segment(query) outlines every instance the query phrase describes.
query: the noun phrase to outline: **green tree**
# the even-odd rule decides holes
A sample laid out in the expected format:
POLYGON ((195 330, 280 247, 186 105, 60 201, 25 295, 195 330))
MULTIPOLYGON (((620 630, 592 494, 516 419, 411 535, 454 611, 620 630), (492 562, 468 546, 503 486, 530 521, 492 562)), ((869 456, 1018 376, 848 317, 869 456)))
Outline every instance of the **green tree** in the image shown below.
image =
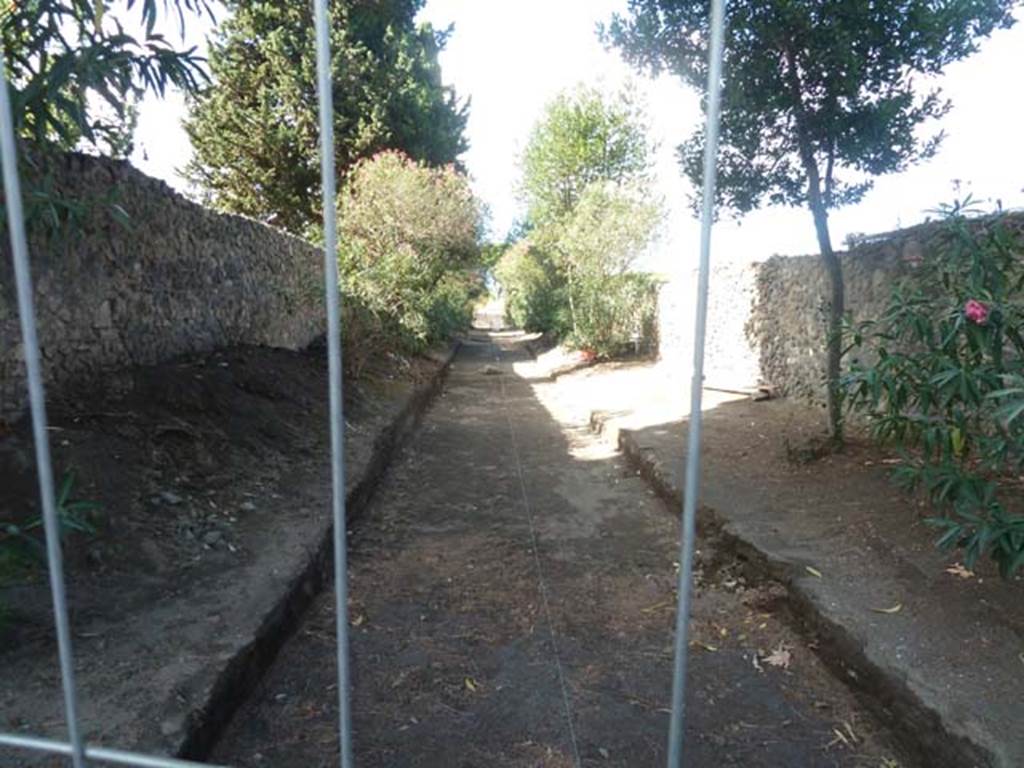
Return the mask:
MULTIPOLYGON (((737 0, 728 3, 721 119, 721 148, 718 167, 718 204, 742 215, 765 204, 807 207, 811 212, 823 264, 830 279, 826 376, 831 434, 838 443, 842 437, 841 401, 839 388, 844 290, 841 265, 831 243, 827 212, 840 206, 859 202, 871 187, 873 176, 900 171, 935 154, 943 134, 924 135, 922 128, 951 108, 938 88, 917 89, 915 79, 940 73, 946 65, 970 55, 994 29, 1013 25, 1014 0, 737 0)), ((706 85, 709 36, 708 0, 629 0, 627 15, 616 15, 602 34, 633 64, 657 72, 668 69, 699 90, 706 85)), ((699 132, 680 148, 682 167, 700 189, 703 137, 699 132)))
POLYGON ((512 243, 501 243, 489 242, 481 246, 480 264, 483 269, 493 269, 512 245, 512 243))
MULTIPOLYGON (((548 261, 557 273, 557 280, 528 282, 538 290, 543 287, 544 295, 530 300, 518 298, 521 305, 547 307, 556 296, 567 302, 567 313, 544 311, 550 322, 568 316, 574 344, 590 347, 606 332, 598 329, 599 305, 615 300, 609 277, 623 273, 653 237, 661 209, 650 193, 651 146, 642 109, 625 92, 609 97, 591 88, 580 87, 554 98, 533 130, 522 160, 522 181, 520 190, 527 212, 524 230, 535 250, 528 253, 538 268, 548 261)), ((533 269, 520 273, 539 276, 544 272, 533 269)), ((537 312, 530 313, 536 323, 537 312)))
POLYGON ((624 92, 613 98, 607 98, 595 89, 580 87, 557 96, 546 108, 542 118, 533 129, 522 160, 522 181, 520 193, 527 205, 527 220, 530 227, 535 228, 561 219, 573 210, 587 186, 595 182, 609 182, 638 185, 647 180, 651 164, 644 113, 624 92))
POLYGON ((558 245, 565 264, 581 274, 608 276, 620 275, 630 270, 636 259, 650 243, 661 218, 661 208, 640 190, 619 187, 615 184, 595 182, 584 189, 578 202, 557 232, 558 245))
MULTIPOLYGON (((147 90, 163 95, 169 83, 187 92, 195 90, 205 78, 202 62, 193 49, 181 50, 156 28, 160 16, 157 0, 130 0, 117 13, 106 0, 22 0, 6 3, 0 14, 0 32, 11 90, 12 109, 17 133, 34 151, 87 148, 115 154, 123 154, 129 145, 136 99, 147 90), (121 16, 137 10, 143 26, 141 37, 125 33, 121 16)), ((183 32, 186 14, 209 13, 208 0, 170 0, 161 6, 175 17, 183 32)))
MULTIPOLYGON (((315 48, 311 5, 307 2, 278 2, 274 0, 234 0, 227 5, 232 12, 210 49, 210 68, 215 82, 192 101, 186 127, 196 152, 185 173, 204 192, 207 202, 223 210, 245 214, 305 235, 320 217, 315 48)), ((414 22, 423 0, 385 0, 369 3, 352 0, 332 0, 330 4, 337 170, 340 184, 356 162, 386 148, 400 149, 413 158, 438 166, 456 161, 467 145, 463 134, 468 106, 459 103, 452 89, 442 85, 438 56, 448 34, 414 22)))
POLYGON ((504 250, 494 269, 494 273, 504 292, 506 317, 514 325, 527 331, 545 331, 560 335, 568 328, 568 321, 565 310, 564 281, 549 258, 527 239, 521 239, 504 250))
POLYGON ((647 302, 636 302, 635 284, 626 277, 639 255, 650 245, 662 217, 661 205, 652 200, 644 187, 625 187, 607 181, 591 183, 584 188, 575 206, 560 221, 538 229, 532 239, 548 252, 565 280, 572 327, 572 340, 575 345, 593 350, 600 356, 612 356, 623 350, 634 333, 639 333, 647 318, 643 316, 647 302), (631 306, 639 310, 639 314, 632 313, 631 306))

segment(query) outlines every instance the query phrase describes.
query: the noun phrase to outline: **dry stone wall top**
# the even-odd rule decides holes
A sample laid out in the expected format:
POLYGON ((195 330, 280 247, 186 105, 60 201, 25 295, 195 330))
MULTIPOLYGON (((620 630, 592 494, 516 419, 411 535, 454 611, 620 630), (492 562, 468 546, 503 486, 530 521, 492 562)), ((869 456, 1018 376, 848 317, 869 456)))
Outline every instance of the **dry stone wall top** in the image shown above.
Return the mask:
MULTIPOLYGON (((724 263, 713 266, 710 285, 705 385, 740 389, 768 383, 776 393, 824 406, 825 398, 824 379, 828 284, 819 256, 776 256, 762 262, 724 263)), ((945 234, 942 224, 932 223, 865 239, 840 256, 843 265, 847 308, 856 322, 881 315, 894 283, 932 250, 945 234)), ((659 354, 664 363, 689 370, 692 359, 694 290, 696 273, 666 284, 659 298, 659 354)), ((1006 217, 1005 226, 1024 233, 1024 213, 1014 213, 1006 217)))

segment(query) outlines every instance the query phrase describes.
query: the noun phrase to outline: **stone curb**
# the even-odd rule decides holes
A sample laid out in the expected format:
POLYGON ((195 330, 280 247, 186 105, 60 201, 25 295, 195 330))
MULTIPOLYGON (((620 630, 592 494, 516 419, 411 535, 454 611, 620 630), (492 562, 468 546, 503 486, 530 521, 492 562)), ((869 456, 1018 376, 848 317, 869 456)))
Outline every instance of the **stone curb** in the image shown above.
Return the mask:
MULTIPOLYGON (((201 761, 208 757, 232 717, 253 692, 285 643, 295 632, 314 600, 333 581, 333 527, 328 521, 309 543, 308 556, 285 583, 279 596, 269 608, 254 635, 246 642, 225 656, 223 666, 204 696, 205 702, 187 715, 185 727, 172 753, 178 758, 201 761)), ((376 438, 372 455, 361 477, 351 486, 346 496, 346 513, 350 524, 365 512, 385 472, 416 430, 423 416, 441 389, 462 342, 456 340, 443 357, 441 366, 429 381, 413 391, 397 416, 376 438)))
MULTIPOLYGON (((801 583, 802 570, 798 564, 760 547, 744 534, 741 527, 731 524, 723 511, 701 506, 698 511, 698 530, 718 536, 724 546, 757 577, 777 581, 786 587, 785 609, 789 620, 801 634, 813 641, 816 653, 839 680, 851 688, 857 696, 922 764, 934 768, 977 768, 1001 765, 992 747, 964 737, 943 713, 932 707, 907 684, 906 675, 898 669, 878 663, 869 656, 862 639, 842 622, 842 613, 824 604, 814 592, 801 583)), ((618 429, 617 444, 629 464, 672 509, 682 509, 683 494, 654 454, 639 445, 631 429, 618 429)), ((599 411, 591 414, 591 428, 599 433, 605 430, 605 418, 599 411)))

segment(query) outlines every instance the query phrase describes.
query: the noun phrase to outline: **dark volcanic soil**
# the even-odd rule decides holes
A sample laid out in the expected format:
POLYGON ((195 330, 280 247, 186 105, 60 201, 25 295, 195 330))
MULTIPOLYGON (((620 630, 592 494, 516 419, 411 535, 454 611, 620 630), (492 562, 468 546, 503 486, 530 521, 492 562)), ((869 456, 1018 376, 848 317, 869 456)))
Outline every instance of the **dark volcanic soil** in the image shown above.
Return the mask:
MULTIPOLYGON (((71 616, 86 738, 106 746, 172 753, 182 741, 187 716, 202 706, 219 669, 252 634, 323 529, 329 514, 326 363, 321 349, 302 353, 258 348, 238 348, 123 374, 100 391, 50 405, 51 439, 59 479, 74 472, 73 498, 99 503, 99 509, 88 513, 96 535, 72 534, 65 542, 71 616)), ((43 569, 30 561, 16 562, 0 559, 0 670, 0 730, 64 738, 50 598, 43 569)), ((350 387, 346 414, 350 479, 360 478, 382 429, 390 423, 416 385, 436 373, 438 362, 426 359, 380 367, 359 387, 350 387)), ((29 427, 23 422, 0 433, 0 523, 24 524, 38 516, 38 497, 29 427)), ((0 749, 0 766, 18 766, 27 758, 0 749)))

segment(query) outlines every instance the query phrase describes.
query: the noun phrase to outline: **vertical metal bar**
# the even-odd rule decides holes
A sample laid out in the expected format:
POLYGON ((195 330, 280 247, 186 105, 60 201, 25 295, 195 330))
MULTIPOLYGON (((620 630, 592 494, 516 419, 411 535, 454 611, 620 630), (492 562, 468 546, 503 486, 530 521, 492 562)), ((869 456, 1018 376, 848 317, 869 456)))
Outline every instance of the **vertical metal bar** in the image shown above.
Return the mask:
POLYGON ((340 301, 337 262, 336 192, 333 117, 332 80, 327 0, 314 0, 317 54, 318 89, 324 230, 324 262, 327 320, 331 425, 333 539, 335 578, 339 723, 342 768, 351 768, 353 764, 351 734, 348 616, 347 543, 343 441, 344 422, 342 388, 342 359, 340 336, 340 301))
POLYGON ((725 0, 711 0, 711 26, 707 94, 707 117, 703 175, 702 225, 696 314, 690 418, 686 464, 677 611, 672 705, 669 737, 668 768, 681 768, 684 754, 685 706, 689 628, 692 594, 692 577, 696 527, 696 510, 699 493, 703 371, 709 282, 710 253, 715 193, 724 30, 725 0))
POLYGON ((52 466, 47 431, 47 420, 28 254, 18 170, 18 158, 4 56, 0 49, 0 153, 2 157, 4 189, 26 370, 38 477, 44 525, 49 576, 53 605, 66 718, 73 766, 82 768, 86 765, 78 718, 77 697, 66 598, 59 525, 55 499, 52 466))

